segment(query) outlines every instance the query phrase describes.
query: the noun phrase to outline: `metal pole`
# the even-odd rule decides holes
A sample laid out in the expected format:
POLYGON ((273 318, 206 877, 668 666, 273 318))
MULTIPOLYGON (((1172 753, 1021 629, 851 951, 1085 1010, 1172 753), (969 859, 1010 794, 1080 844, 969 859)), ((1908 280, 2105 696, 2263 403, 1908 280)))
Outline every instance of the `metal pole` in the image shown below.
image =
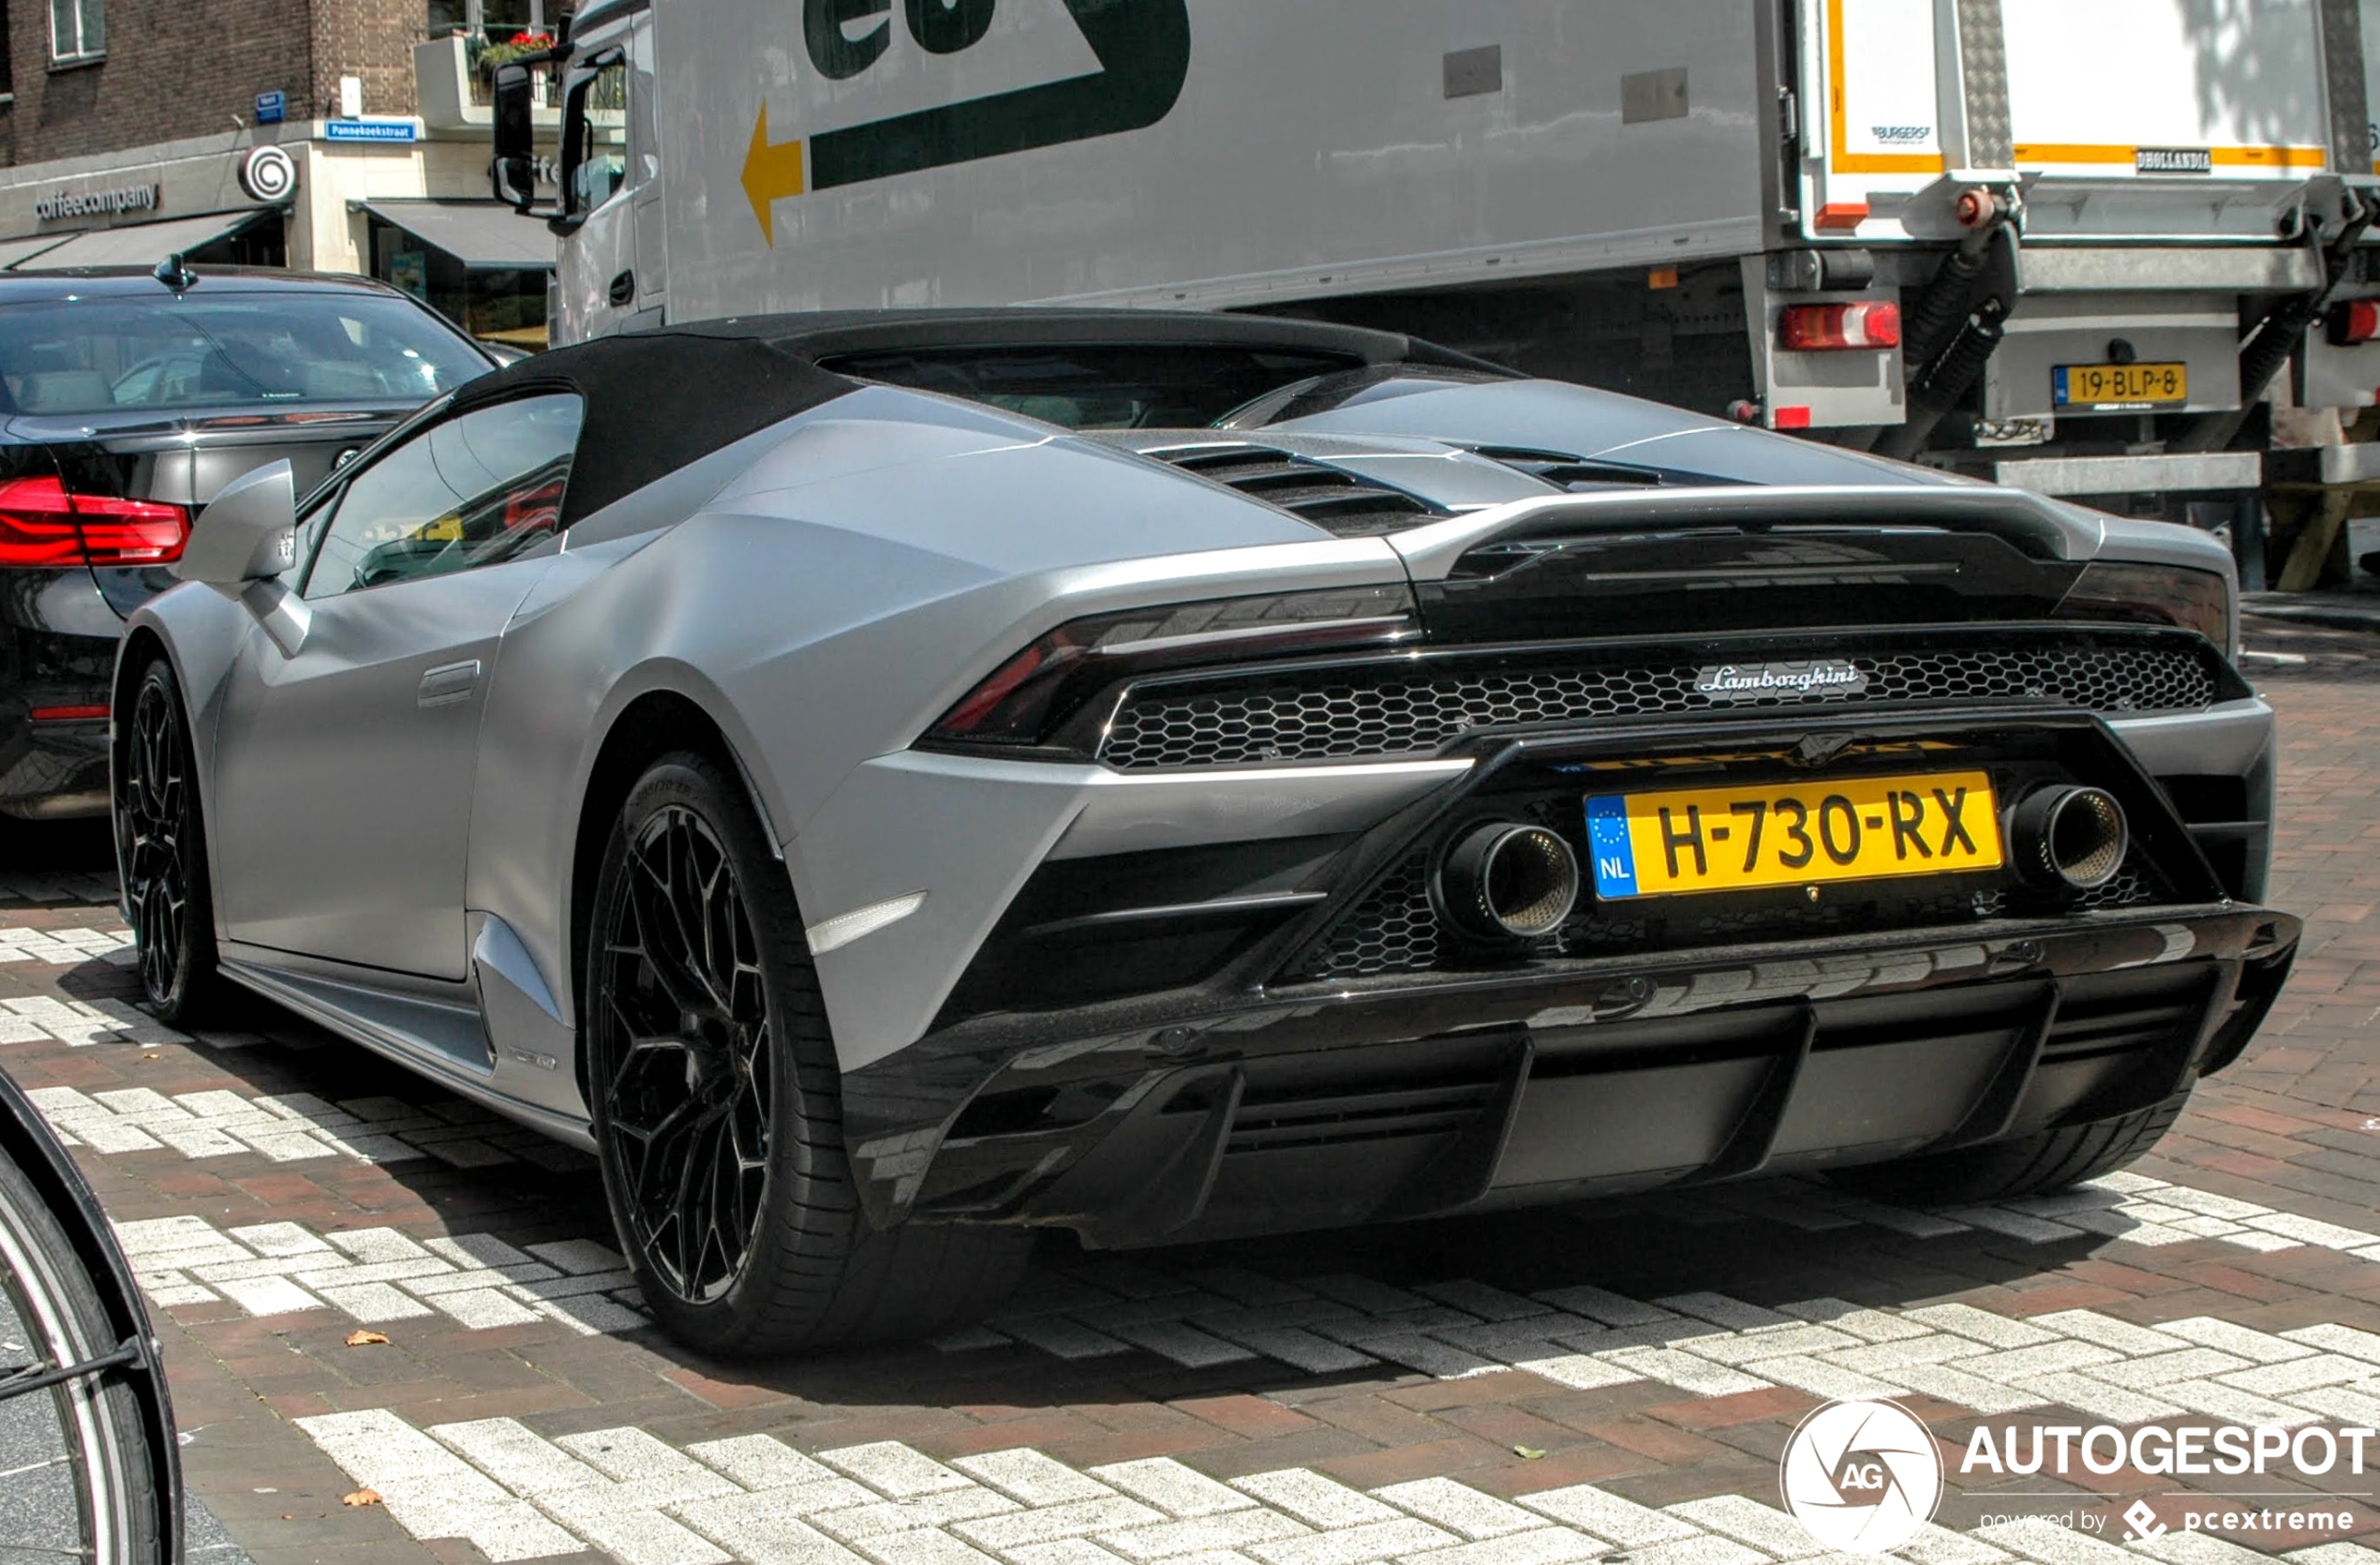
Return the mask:
POLYGON ((2242 592, 2266 590, 2266 550, 2263 536, 2263 509, 2259 499, 2254 492, 2238 496, 2233 502, 2232 542, 2242 592))

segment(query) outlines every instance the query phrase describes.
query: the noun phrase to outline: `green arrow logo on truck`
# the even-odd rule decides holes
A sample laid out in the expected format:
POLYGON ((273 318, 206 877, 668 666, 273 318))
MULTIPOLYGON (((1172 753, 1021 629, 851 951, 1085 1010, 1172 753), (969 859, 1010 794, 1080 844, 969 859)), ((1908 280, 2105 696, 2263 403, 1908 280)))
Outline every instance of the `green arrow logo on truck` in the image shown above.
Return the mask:
MULTIPOLYGON (((777 143, 768 141, 766 105, 758 112, 742 171, 742 184, 766 238, 773 247, 772 202, 814 190, 1147 127, 1171 111, 1186 77, 1191 49, 1186 0, 1064 0, 1102 68, 1095 72, 777 143)), ((990 5, 976 0, 987 21, 990 5)), ((865 6, 855 14, 889 8, 865 6)))

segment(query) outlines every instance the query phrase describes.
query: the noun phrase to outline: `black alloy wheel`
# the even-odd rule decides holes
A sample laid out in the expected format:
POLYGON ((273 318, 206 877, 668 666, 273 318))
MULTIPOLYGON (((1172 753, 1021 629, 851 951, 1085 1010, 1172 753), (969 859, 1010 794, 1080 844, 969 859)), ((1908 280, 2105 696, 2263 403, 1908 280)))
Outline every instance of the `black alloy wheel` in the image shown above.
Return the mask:
POLYGON ((829 1344, 928 1335, 982 1313, 1014 1288, 1032 1246, 1029 1230, 902 1223, 881 1230, 863 1213, 841 1138, 841 1073, 794 886, 733 766, 706 754, 677 751, 650 764, 614 815, 589 906, 582 1010, 589 1105, 612 1222, 659 1326, 677 1340, 709 1356, 752 1358, 829 1344))
POLYGON ((114 821, 120 870, 144 995, 153 1009, 169 1023, 186 1020, 206 995, 215 975, 215 946, 202 826, 185 708, 170 664, 160 659, 147 665, 135 690, 128 715, 120 718, 114 794, 114 821))
POLYGON ((767 1183, 774 1093, 769 1004, 751 915, 720 837, 692 809, 674 803, 647 816, 627 846, 625 874, 601 949, 608 1016, 598 1022, 607 1036, 603 1151, 625 1186, 629 1237, 652 1273, 676 1298, 696 1305, 720 1298, 740 1276, 758 1231, 767 1183))

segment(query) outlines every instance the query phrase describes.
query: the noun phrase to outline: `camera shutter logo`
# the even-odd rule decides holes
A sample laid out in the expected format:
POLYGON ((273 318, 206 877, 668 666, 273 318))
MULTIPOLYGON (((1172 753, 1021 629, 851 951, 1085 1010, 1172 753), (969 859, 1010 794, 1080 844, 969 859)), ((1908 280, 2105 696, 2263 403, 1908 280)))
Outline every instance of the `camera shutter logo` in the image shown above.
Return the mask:
POLYGON ((1926 1425, 1904 1408, 1891 1402, 1835 1401, 1806 1416, 1789 1439, 1778 1469, 1783 1505, 1822 1547, 1836 1551, 1881 1555, 1908 1543, 1929 1522, 1940 1501, 1944 1484, 1941 1456, 1926 1425))
POLYGON ((295 163, 280 146, 267 144, 251 148, 240 160, 236 175, 242 189, 252 199, 260 201, 275 201, 287 199, 293 193, 298 177, 295 163))

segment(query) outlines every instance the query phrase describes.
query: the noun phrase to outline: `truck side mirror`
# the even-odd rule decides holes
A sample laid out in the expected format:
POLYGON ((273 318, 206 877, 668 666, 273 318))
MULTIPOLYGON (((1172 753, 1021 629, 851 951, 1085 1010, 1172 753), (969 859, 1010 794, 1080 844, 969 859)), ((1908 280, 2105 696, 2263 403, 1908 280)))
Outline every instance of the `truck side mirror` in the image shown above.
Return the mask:
POLYGON ((295 499, 291 466, 286 458, 250 471, 225 486, 197 518, 182 557, 173 569, 180 578, 233 589, 277 575, 294 563, 295 499))
POLYGON ((534 150, 531 115, 532 101, 530 67, 510 62, 497 67, 493 78, 493 156, 491 173, 494 196, 520 213, 528 213, 534 201, 534 150))

